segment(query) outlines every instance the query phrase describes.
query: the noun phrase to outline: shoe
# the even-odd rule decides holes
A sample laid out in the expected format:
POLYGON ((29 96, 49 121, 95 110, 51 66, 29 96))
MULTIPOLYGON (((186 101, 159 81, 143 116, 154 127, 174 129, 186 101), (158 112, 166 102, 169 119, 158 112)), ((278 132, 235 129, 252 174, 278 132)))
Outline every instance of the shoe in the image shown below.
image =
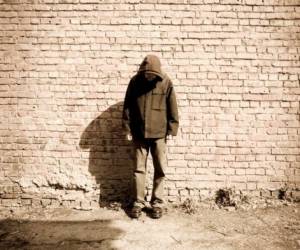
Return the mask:
POLYGON ((129 214, 131 218, 138 218, 140 217, 142 212, 142 208, 138 206, 133 206, 132 209, 131 209, 129 214))
POLYGON ((158 207, 153 207, 152 210, 151 216, 153 219, 157 219, 162 217, 162 211, 163 213, 162 208, 158 207))

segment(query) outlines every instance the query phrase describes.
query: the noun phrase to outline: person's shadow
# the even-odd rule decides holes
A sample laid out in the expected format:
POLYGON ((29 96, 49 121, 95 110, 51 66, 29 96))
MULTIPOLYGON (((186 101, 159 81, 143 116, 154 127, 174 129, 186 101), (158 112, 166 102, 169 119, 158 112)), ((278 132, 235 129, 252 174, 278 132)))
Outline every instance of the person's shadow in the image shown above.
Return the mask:
POLYGON ((89 149, 89 171, 95 178, 100 189, 99 206, 104 206, 111 202, 116 201, 122 204, 128 203, 129 196, 131 188, 133 161, 133 150, 132 143, 126 140, 126 136, 124 131, 122 128, 122 116, 123 102, 119 102, 111 106, 91 122, 82 133, 79 145, 83 149, 89 149))

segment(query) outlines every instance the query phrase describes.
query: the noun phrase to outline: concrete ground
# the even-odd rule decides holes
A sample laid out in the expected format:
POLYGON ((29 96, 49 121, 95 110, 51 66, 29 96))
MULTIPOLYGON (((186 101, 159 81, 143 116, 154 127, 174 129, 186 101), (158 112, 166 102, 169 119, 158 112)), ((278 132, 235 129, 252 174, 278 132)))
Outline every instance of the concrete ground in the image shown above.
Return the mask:
POLYGON ((246 249, 273 249, 300 249, 300 203, 293 203, 276 207, 251 209, 247 211, 230 209, 229 211, 224 209, 200 208, 193 214, 188 214, 180 208, 169 208, 166 214, 159 220, 151 219, 145 212, 138 220, 129 218, 122 209, 115 211, 102 208, 90 211, 84 211, 61 209, 30 211, 14 211, 0 210, 0 249, 113 249, 246 249))

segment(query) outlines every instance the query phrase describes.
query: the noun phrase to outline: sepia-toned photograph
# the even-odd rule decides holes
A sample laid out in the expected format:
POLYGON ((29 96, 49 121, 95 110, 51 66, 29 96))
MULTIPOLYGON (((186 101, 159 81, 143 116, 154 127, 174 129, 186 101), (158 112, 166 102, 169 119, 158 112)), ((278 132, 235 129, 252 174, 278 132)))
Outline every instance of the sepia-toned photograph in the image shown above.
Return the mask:
POLYGON ((166 250, 300 250, 300 0, 0 0, 0 250, 7 250, 166 250))

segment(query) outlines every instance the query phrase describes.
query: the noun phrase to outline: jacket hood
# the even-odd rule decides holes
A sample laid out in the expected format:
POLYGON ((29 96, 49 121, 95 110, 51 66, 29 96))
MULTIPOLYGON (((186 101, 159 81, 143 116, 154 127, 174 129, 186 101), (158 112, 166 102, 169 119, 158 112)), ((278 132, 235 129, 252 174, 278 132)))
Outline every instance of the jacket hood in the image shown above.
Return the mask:
POLYGON ((161 63, 158 57, 154 55, 147 55, 144 59, 140 65, 138 72, 138 73, 147 72, 152 73, 158 76, 162 79, 163 79, 163 73, 161 70, 161 63))

